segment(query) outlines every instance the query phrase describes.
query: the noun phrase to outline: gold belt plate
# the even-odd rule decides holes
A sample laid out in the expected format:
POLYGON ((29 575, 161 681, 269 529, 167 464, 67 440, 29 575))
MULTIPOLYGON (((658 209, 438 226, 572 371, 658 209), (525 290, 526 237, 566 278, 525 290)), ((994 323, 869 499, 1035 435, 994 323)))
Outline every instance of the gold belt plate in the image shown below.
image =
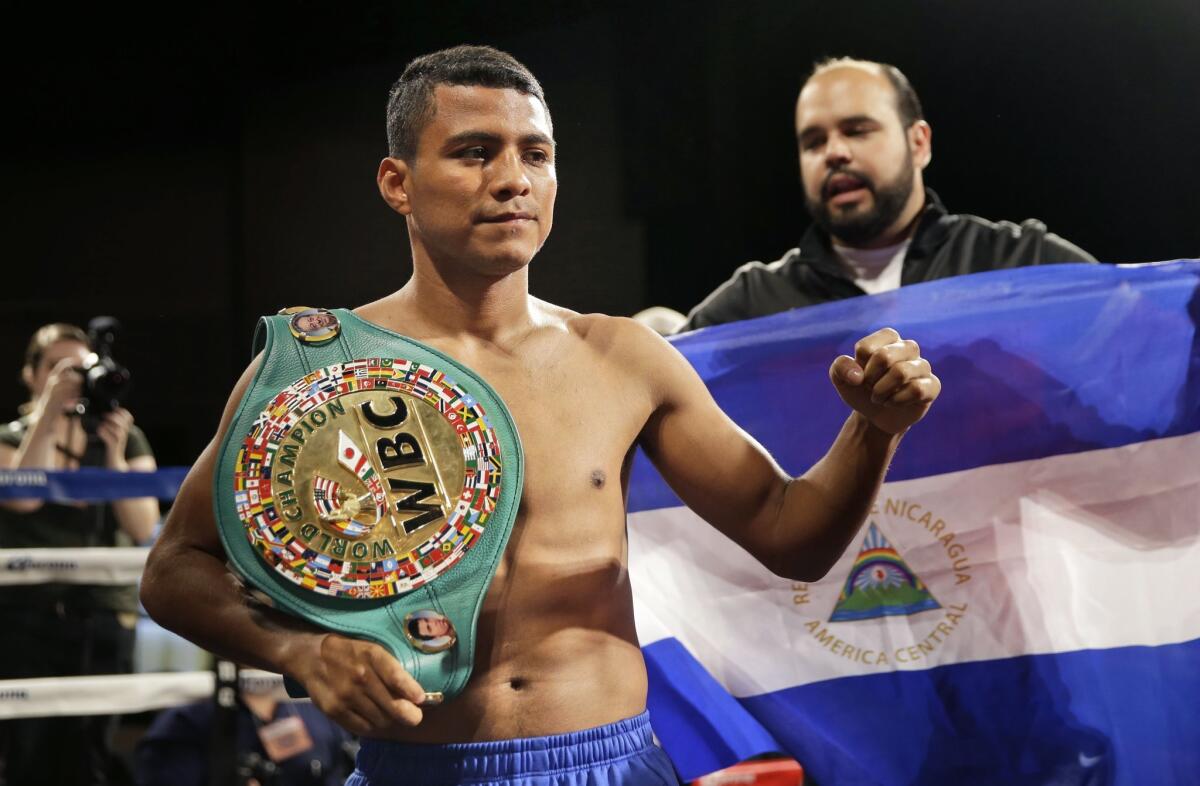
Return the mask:
POLYGON ((383 598, 408 592, 432 580, 458 562, 482 534, 499 498, 503 463, 499 440, 480 404, 447 375, 433 367, 398 358, 366 358, 328 366, 296 380, 267 403, 240 447, 234 466, 234 500, 246 535, 258 555, 279 574, 301 587, 325 595, 356 598, 383 598))

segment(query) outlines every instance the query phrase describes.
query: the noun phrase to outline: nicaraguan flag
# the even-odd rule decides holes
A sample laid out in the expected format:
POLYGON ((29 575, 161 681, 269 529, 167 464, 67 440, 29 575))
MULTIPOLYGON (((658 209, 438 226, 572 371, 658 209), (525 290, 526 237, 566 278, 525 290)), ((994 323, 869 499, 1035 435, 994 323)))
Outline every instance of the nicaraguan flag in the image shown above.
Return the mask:
POLYGON ((823 581, 806 584, 779 579, 684 507, 639 454, 631 480, 629 534, 638 628, 651 677, 650 708, 657 735, 687 779, 770 749, 795 755, 819 785, 1196 784, 1200 782, 1200 288, 1200 260, 1139 266, 1063 265, 1001 271, 924 284, 683 335, 674 342, 704 378, 720 405, 793 473, 803 472, 825 452, 848 413, 827 378, 829 363, 863 335, 887 325, 918 341, 945 388, 929 416, 905 437, 867 524, 823 581))

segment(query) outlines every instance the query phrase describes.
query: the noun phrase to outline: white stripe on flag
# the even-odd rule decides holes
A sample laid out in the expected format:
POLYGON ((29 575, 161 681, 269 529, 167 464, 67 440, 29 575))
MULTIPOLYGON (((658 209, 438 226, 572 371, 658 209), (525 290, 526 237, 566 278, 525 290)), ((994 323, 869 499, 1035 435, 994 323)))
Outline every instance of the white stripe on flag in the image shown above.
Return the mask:
POLYGON ((1113 448, 991 466, 885 485, 871 519, 942 608, 914 614, 829 623, 841 589, 857 559, 867 526, 823 581, 801 586, 775 576, 684 507, 642 512, 629 516, 630 560, 639 635, 643 645, 671 635, 680 640, 733 695, 748 696, 838 677, 1041 653, 1181 642, 1200 637, 1200 484, 1196 473, 1199 433, 1113 448))

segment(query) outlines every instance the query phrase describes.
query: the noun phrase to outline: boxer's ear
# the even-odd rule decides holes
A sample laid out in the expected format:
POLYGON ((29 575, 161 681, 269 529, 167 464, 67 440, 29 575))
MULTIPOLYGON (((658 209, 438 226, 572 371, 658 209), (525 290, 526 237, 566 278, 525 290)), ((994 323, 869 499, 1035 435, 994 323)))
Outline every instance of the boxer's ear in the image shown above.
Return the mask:
POLYGON ((410 168, 407 162, 400 158, 386 157, 380 163, 377 175, 377 183, 381 196, 388 205, 399 214, 407 216, 411 213, 411 206, 408 192, 410 168))

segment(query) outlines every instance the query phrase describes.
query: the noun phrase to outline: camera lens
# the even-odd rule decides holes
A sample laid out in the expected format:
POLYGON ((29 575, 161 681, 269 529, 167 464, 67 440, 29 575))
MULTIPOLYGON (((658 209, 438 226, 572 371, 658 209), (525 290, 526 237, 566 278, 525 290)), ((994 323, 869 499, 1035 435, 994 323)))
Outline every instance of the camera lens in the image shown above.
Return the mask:
POLYGON ((86 399, 85 412, 90 415, 103 415, 116 409, 127 394, 131 378, 130 372, 107 355, 92 354, 88 359, 81 370, 84 376, 84 395, 86 399))

